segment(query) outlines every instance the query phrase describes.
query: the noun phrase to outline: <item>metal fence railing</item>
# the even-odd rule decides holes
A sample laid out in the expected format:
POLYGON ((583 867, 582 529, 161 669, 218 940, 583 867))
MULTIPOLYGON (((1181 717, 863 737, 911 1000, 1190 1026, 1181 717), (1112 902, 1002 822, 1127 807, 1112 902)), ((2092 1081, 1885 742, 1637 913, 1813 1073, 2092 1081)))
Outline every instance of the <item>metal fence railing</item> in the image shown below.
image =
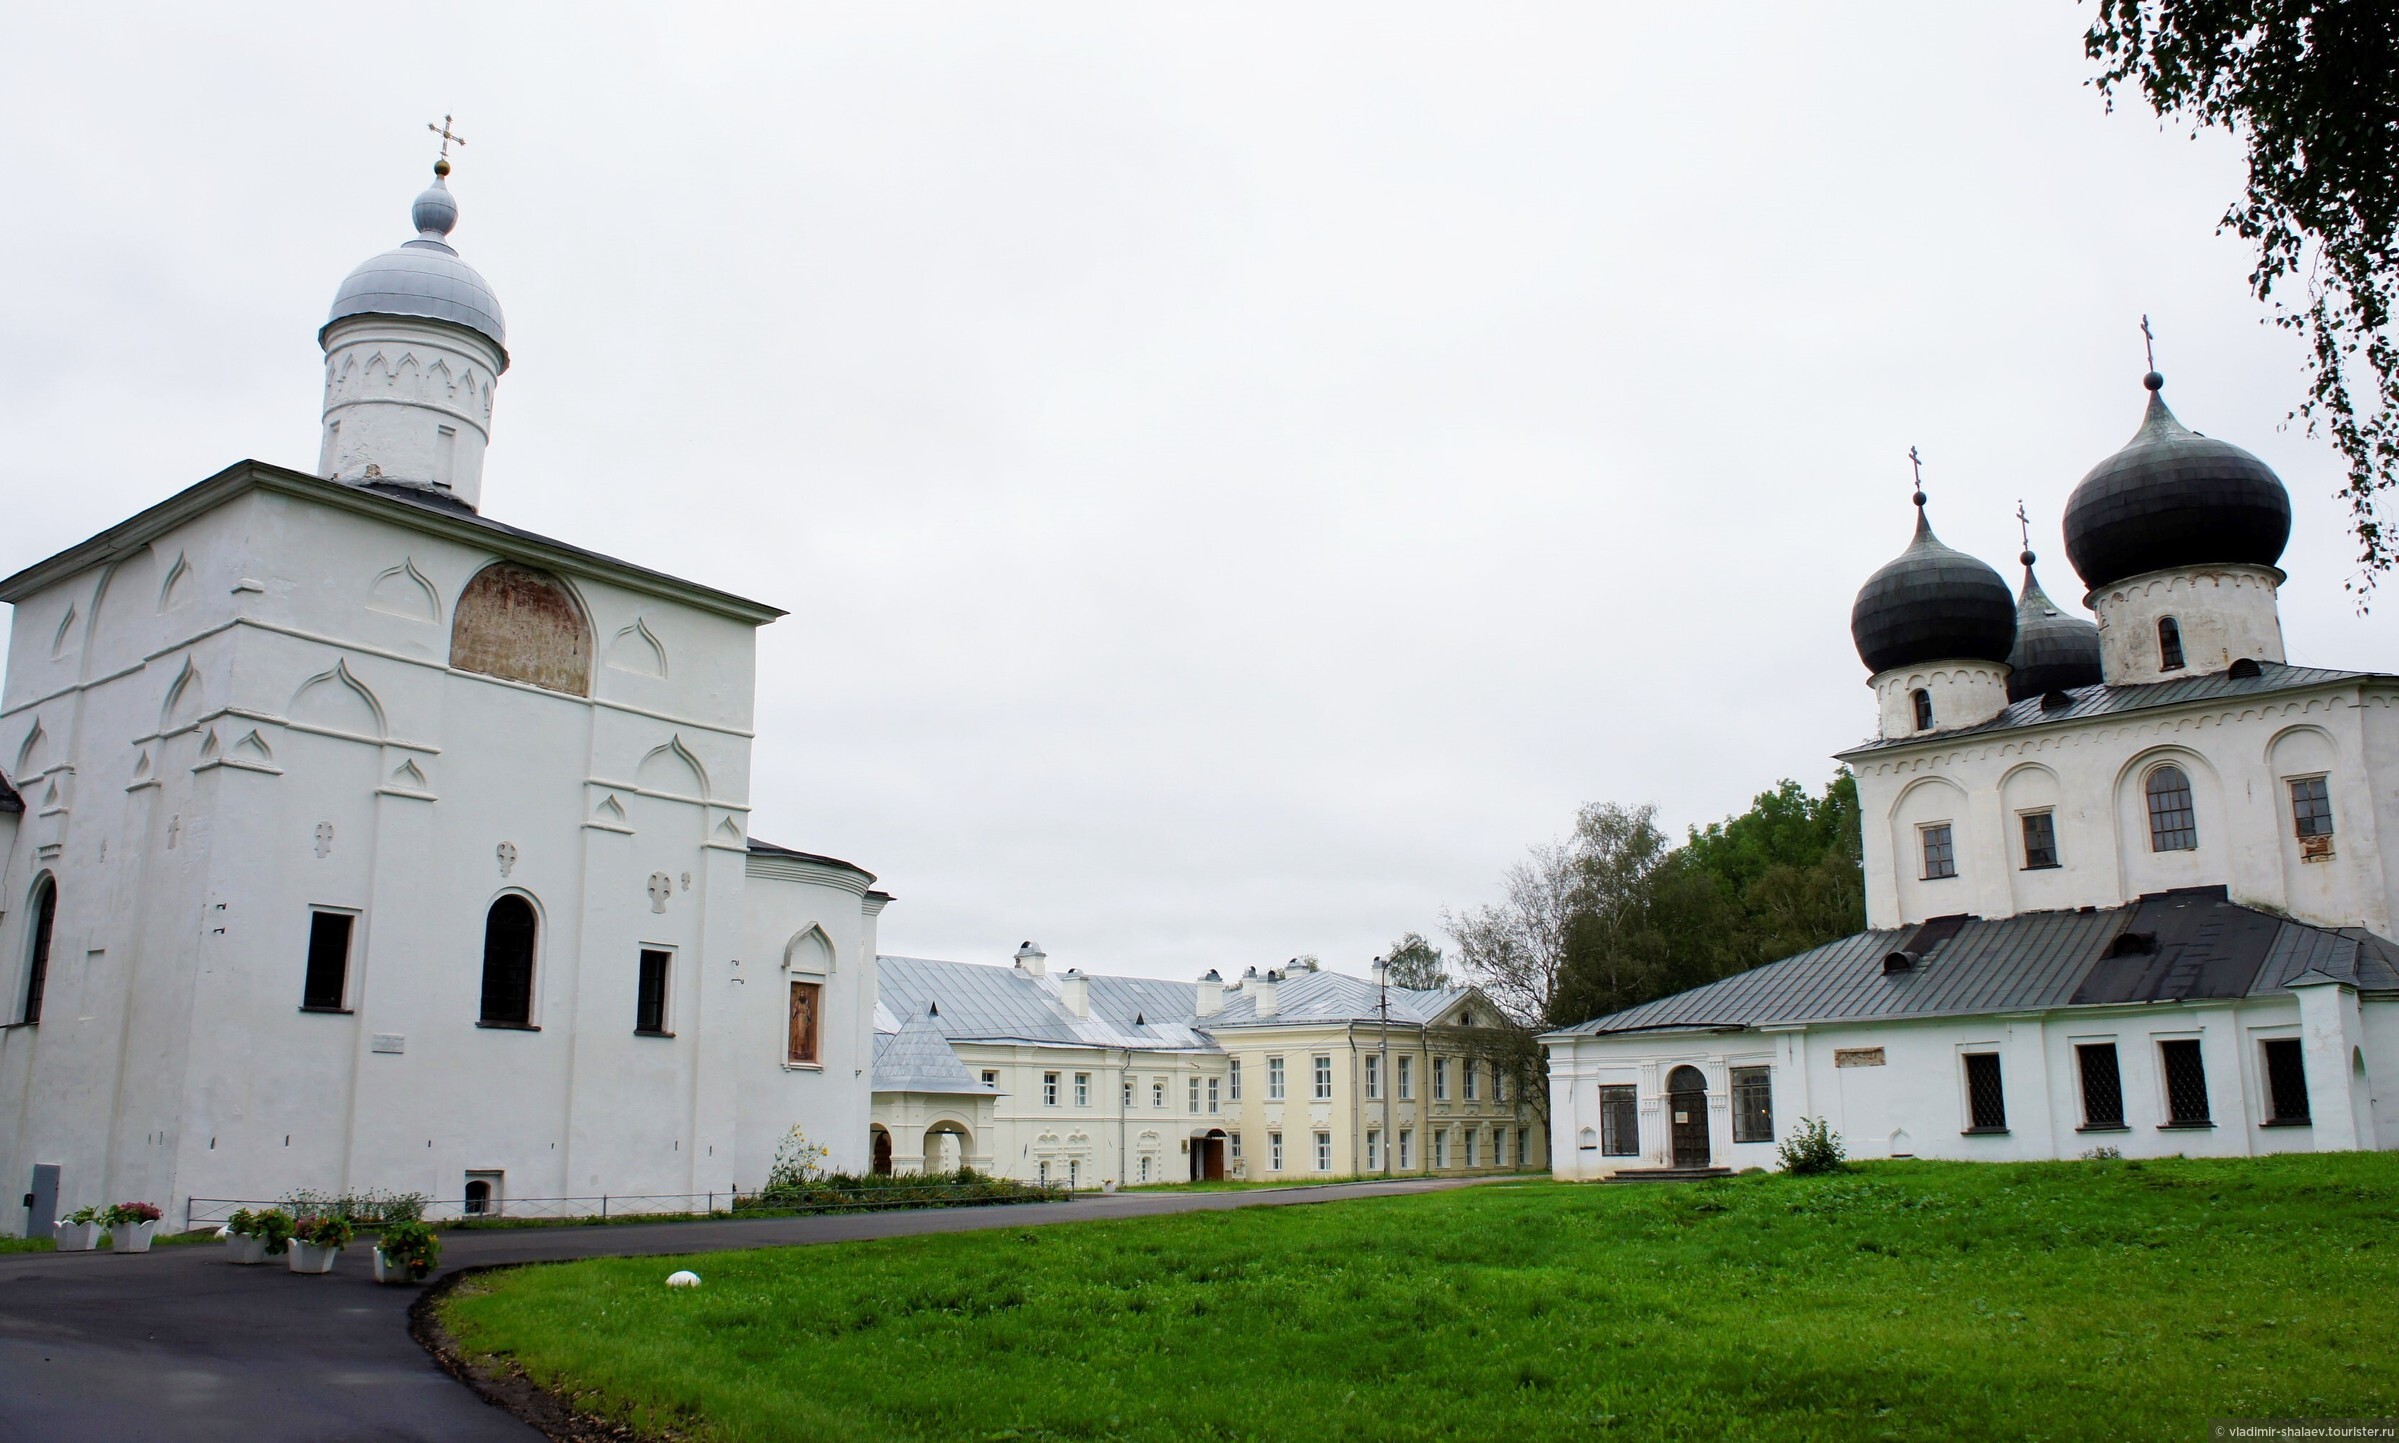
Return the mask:
MULTIPOLYGON (((425 1199, 418 1217, 424 1222, 453 1225, 555 1222, 600 1222, 648 1219, 870 1211, 910 1208, 1065 1201, 1073 1191, 1064 1185, 1035 1183, 950 1182, 860 1187, 815 1186, 770 1197, 739 1191, 674 1194, 603 1194, 579 1196, 425 1199)), ((192 1197, 186 1200, 186 1231, 223 1224, 236 1210, 295 1209, 295 1199, 227 1199, 192 1197)), ((313 1210, 347 1211, 354 1223, 371 1227, 387 1219, 368 1208, 344 1208, 342 1199, 311 1198, 306 1205, 313 1210)))

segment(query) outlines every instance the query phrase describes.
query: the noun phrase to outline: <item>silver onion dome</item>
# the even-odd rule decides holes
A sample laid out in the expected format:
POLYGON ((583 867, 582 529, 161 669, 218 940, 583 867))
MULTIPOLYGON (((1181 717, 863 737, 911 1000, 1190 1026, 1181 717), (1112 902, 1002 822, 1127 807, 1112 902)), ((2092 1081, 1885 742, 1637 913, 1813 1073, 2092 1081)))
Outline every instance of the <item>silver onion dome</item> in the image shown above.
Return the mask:
POLYGON ((321 335, 344 318, 363 315, 389 315, 432 319, 457 325, 483 335, 501 349, 501 370, 507 368, 505 326, 501 307, 491 288, 445 239, 458 220, 458 205, 446 186, 447 163, 437 164, 435 182, 416 197, 410 214, 417 236, 358 265, 340 285, 321 335))

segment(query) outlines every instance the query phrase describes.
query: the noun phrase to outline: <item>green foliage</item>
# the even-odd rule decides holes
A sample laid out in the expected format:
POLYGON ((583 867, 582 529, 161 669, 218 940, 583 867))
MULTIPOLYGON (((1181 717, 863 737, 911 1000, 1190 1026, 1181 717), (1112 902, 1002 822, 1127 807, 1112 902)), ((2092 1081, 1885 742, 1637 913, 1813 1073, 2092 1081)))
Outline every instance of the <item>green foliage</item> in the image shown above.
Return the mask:
POLYGON ((268 1208, 253 1213, 246 1210, 237 1211, 226 1225, 230 1231, 261 1239, 265 1245, 265 1253, 270 1256, 280 1256, 286 1253, 294 1232, 295 1223, 292 1215, 279 1208, 268 1208))
POLYGON ((2381 495, 2399 483, 2399 341, 2393 338, 2394 307, 2399 303, 2399 46, 2392 5, 2371 0, 2099 0, 2084 50, 2103 67, 2094 82, 2112 107, 2119 88, 2134 88, 2160 118, 2182 117, 2196 130, 2219 126, 2238 135, 2247 148, 2247 187, 2218 222, 2257 248, 2249 284, 2279 327, 2301 334, 2311 350, 2307 394, 2292 413, 2331 437, 2349 465, 2346 487, 2362 572, 2348 586, 2360 595, 2399 560, 2399 543, 2380 513, 2381 495))
POLYGON ((1411 930, 1391 945, 1385 959, 1387 964, 1386 978, 1390 987, 1423 990, 1445 988, 1451 983, 1443 968, 1443 954, 1422 935, 1411 930))
POLYGON ((1809 1176, 1840 1171, 1846 1166, 1846 1151, 1839 1134, 1830 1129, 1826 1119, 1801 1117, 1789 1136, 1778 1145, 1778 1161, 1785 1172, 1795 1176, 1809 1176))
POLYGON ((805 1187, 825 1176, 824 1162, 830 1155, 829 1147, 811 1142, 800 1125, 794 1125, 780 1142, 769 1172, 766 1193, 785 1193, 805 1187))
POLYGON ((293 1226, 292 1239, 323 1248, 339 1248, 348 1245, 356 1234, 351 1220, 335 1213, 301 1215, 293 1226))
POLYGON ((341 1217, 355 1226, 378 1226, 386 1223, 421 1220, 429 1197, 421 1192, 371 1190, 329 1193, 302 1189, 285 1195, 282 1205, 296 1215, 328 1215, 341 1217))
POLYGON ((388 1266, 400 1268, 411 1280, 420 1280, 429 1275, 439 1262, 440 1242, 436 1234, 423 1223, 411 1220, 392 1223, 381 1230, 376 1243, 388 1266))
POLYGON ((860 1175, 814 1171, 771 1182, 756 1195, 736 1198, 734 1211, 818 1212, 934 1205, 1053 1201, 1065 1195, 1062 1188, 1023 1183, 962 1168, 954 1172, 860 1175))
POLYGON ((445 1301, 442 1318, 469 1353, 496 1353, 638 1432, 694 1439, 1248 1439, 2027 1439, 2190 1437, 2208 1417, 2378 1417, 2399 1409, 2399 1333, 2358 1323, 2384 1314, 2399 1283, 2399 1153, 2345 1153, 2119 1165, 1868 1162, 1831 1177, 1758 1176, 1670 1188, 1528 1183, 1379 1199, 668 1258, 599 1259, 481 1276, 445 1301), (669 1292, 658 1279, 686 1264, 706 1273, 705 1289, 669 1292))

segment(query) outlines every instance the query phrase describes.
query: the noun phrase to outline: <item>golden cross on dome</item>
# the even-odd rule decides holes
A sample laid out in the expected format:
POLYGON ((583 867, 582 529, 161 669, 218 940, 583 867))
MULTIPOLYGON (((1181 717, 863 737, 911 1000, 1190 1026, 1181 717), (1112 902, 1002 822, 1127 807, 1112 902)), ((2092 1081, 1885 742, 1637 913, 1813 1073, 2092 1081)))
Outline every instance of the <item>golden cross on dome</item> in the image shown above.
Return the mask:
POLYGON ((428 121, 427 128, 442 138, 441 160, 446 161, 448 148, 453 143, 463 147, 467 139, 451 130, 453 116, 445 115, 441 124, 437 126, 428 121))

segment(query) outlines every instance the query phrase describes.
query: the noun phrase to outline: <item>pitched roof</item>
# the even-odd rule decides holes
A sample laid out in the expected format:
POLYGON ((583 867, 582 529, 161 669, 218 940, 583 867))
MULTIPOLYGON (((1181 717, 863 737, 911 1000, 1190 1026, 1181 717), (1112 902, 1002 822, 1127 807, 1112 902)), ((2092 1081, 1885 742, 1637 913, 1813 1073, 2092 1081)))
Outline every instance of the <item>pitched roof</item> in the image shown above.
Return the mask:
POLYGON ((2070 698, 2071 704, 2050 711, 2038 695, 2012 703, 1991 722, 1928 734, 1869 740, 1836 755, 1846 758, 1898 747, 1925 745, 2007 731, 2191 703, 2230 700, 2335 683, 2365 681, 2399 681, 2398 677, 2378 673, 2298 667, 2261 660, 2254 676, 2234 676, 2230 671, 2137 685, 2097 685, 2074 688, 2057 694, 2070 698))
MULTIPOLYGON (((1367 1021, 1380 1019, 1378 988, 1372 981, 1345 974, 1321 970, 1288 974, 1277 985, 1277 1011, 1269 1017, 1257 1016, 1257 996, 1247 988, 1227 998, 1221 1013, 1208 1021, 1216 1026, 1320 1025, 1327 1022, 1367 1021)), ((1420 1025, 1429 1024, 1456 1002, 1473 994, 1470 988, 1419 989, 1388 988, 1389 1017, 1394 1021, 1420 1025)))
POLYGON ((2055 1009, 2069 1006, 2271 996, 2307 970, 2319 971, 2367 991, 2399 990, 2399 945, 2363 930, 2317 928, 2230 902, 2220 886, 2153 894, 2127 906, 2079 911, 2028 913, 2001 919, 1939 918, 1911 927, 1863 931, 1768 965, 1549 1034, 1553 1036, 1602 1035, 1672 1028, 1737 1028, 1767 1025, 1916 1019, 2055 1009), (1885 959, 1897 951, 1917 954, 1907 969, 1886 974, 1885 959))
POLYGON ((865 877, 871 882, 875 879, 874 875, 853 863, 840 859, 781 846, 752 836, 747 839, 747 850, 752 854, 783 857, 849 871, 865 877))
POLYGON ((896 1030, 878 1035, 872 1065, 872 1091, 954 1095, 997 1095, 998 1089, 981 1081, 959 1059, 930 1015, 919 1011, 896 1030))

